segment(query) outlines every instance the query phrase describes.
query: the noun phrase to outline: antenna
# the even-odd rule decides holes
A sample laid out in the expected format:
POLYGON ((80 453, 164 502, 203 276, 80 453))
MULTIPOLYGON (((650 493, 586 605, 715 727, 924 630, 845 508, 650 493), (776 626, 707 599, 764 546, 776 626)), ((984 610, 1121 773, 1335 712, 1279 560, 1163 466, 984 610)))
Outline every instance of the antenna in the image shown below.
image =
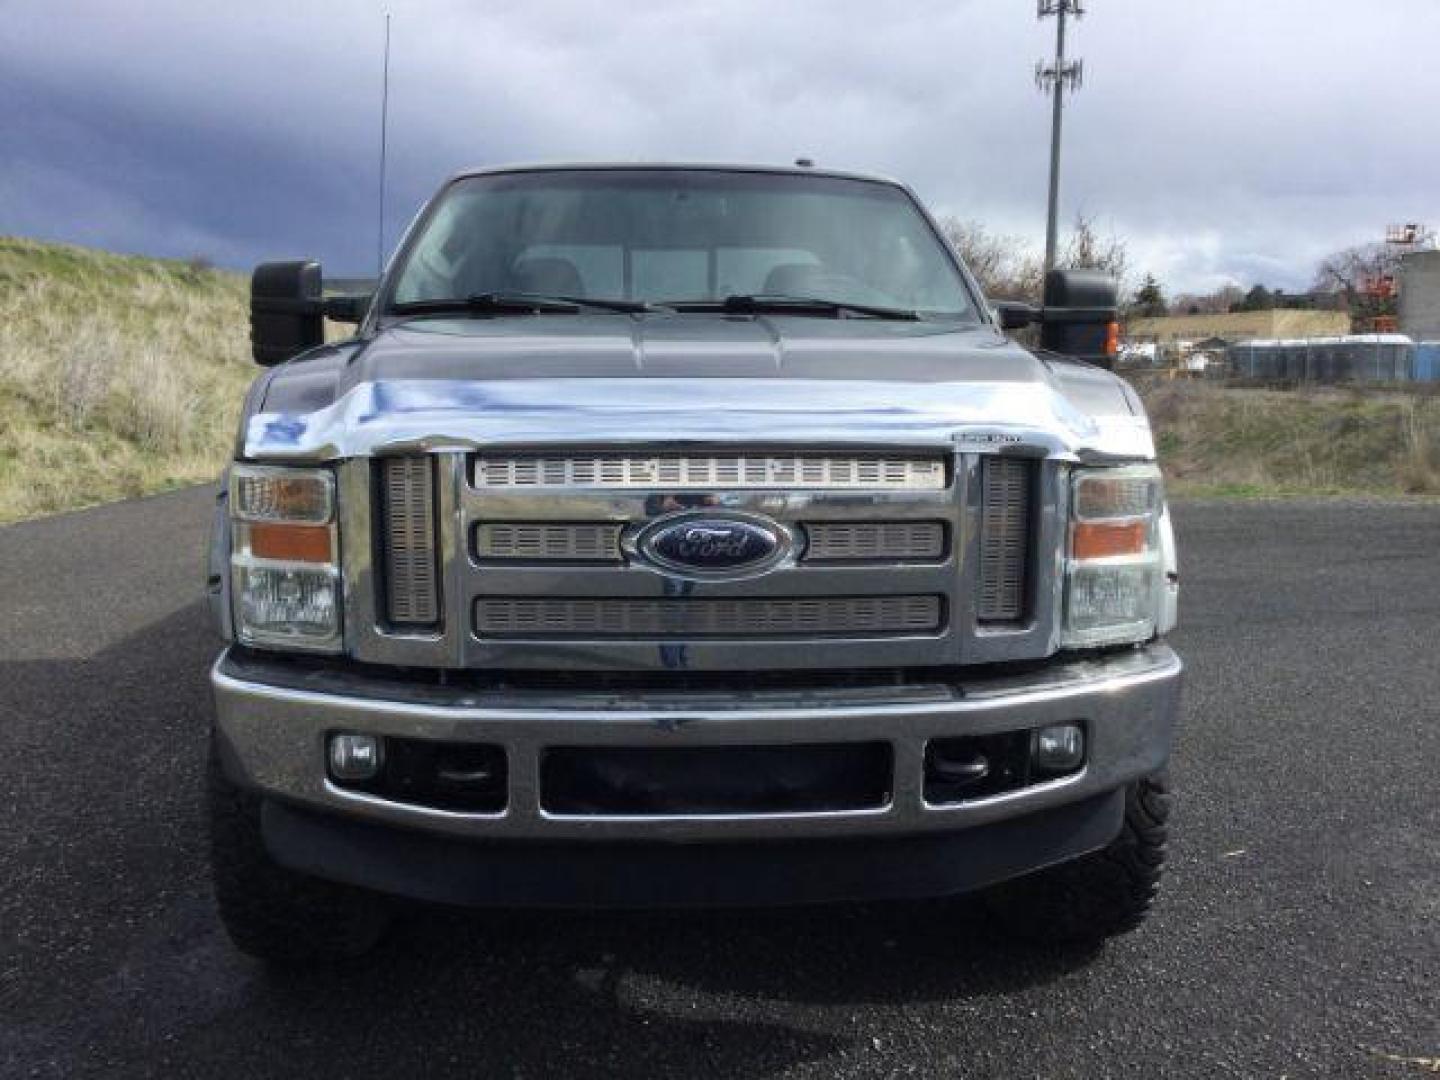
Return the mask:
POLYGON ((1053 64, 1037 63, 1035 73, 1037 87, 1053 96, 1052 130, 1045 269, 1047 273, 1056 266, 1058 240, 1058 208, 1064 91, 1076 92, 1083 84, 1083 61, 1065 62, 1066 22, 1068 17, 1080 18, 1085 14, 1083 0, 1037 0, 1037 18, 1057 18, 1056 52, 1053 64))
POLYGON ((376 283, 384 270, 384 242, 388 109, 388 77, 390 50, 390 27, 391 17, 388 11, 385 15, 385 25, 382 79, 382 99, 381 104, 377 218, 376 283))

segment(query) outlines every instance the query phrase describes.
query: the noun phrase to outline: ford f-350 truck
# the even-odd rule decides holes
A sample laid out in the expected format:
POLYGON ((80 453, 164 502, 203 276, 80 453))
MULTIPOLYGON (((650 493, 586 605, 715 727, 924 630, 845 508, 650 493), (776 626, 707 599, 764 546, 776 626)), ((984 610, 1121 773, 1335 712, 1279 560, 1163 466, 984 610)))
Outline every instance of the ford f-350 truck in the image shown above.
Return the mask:
POLYGON ((1111 371, 1115 286, 1092 272, 1052 273, 1043 306, 991 304, 910 190, 890 180, 807 168, 580 165, 486 169, 453 177, 416 219, 371 296, 325 296, 315 262, 263 264, 252 277, 252 341, 263 371, 246 398, 235 453, 216 503, 208 592, 225 648, 211 671, 215 703, 209 782, 213 874, 220 915, 241 950, 289 964, 363 952, 384 933, 395 897, 496 907, 745 905, 953 895, 983 889, 1004 925, 1041 940, 1097 939, 1136 927, 1152 903, 1165 853, 1170 754, 1182 665, 1163 639, 1176 623, 1177 559, 1150 428, 1137 395, 1111 371), (325 344, 325 319, 358 323, 354 337, 325 344), (1022 348, 1005 333, 1038 322, 1040 348, 1022 348))

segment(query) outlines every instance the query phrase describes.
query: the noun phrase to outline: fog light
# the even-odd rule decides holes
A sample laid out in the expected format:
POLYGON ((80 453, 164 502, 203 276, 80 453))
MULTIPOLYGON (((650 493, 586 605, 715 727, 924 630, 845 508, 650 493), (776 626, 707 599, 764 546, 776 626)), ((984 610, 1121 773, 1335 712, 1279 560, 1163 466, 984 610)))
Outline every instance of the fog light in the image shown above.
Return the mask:
POLYGON ((1083 728, 1077 724, 1062 724, 1034 730, 1031 743, 1031 761, 1036 770, 1048 773, 1064 773, 1076 770, 1083 764, 1085 756, 1085 740, 1083 728))
POLYGON ((328 749, 329 770, 332 778, 342 782, 357 782, 373 779, 378 773, 383 762, 382 743, 376 736, 360 734, 337 734, 330 737, 328 749))

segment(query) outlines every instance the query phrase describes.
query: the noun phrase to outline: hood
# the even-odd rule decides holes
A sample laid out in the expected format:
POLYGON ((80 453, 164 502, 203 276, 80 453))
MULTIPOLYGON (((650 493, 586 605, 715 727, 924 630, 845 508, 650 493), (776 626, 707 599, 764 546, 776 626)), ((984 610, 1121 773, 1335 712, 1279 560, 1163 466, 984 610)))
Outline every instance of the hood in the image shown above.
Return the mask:
POLYGON ((1154 457, 1149 430, 1137 398, 1123 381, 1096 367, 1029 353, 988 326, 763 316, 586 314, 511 318, 413 320, 384 330, 368 341, 336 344, 272 370, 252 398, 258 405, 242 426, 243 456, 257 460, 327 460, 402 450, 619 443, 665 446, 745 444, 1018 449, 1076 459, 1154 457))

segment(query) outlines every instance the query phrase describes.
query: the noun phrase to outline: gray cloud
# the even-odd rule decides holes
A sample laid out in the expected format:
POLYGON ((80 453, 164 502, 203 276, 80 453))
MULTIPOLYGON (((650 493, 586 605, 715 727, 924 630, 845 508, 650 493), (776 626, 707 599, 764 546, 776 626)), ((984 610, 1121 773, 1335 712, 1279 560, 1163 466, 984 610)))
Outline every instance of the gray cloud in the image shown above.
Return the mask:
MULTIPOLYGON (((389 242, 443 176, 464 165, 567 158, 791 161, 795 156, 906 178, 938 212, 978 218, 1038 245, 1043 228, 1048 114, 1030 72, 1051 43, 1029 0, 825 0, 595 3, 561 0, 394 1, 389 242)), ((204 254, 238 267, 271 255, 313 254, 339 273, 365 272, 373 262, 381 5, 355 2, 248 3, 244 14, 173 0, 123 6, 92 0, 56 3, 12 2, 0 46, 0 230, 157 254, 204 254)), ((1201 288, 1235 280, 1301 288, 1326 250, 1377 237, 1391 219, 1436 219, 1440 144, 1430 131, 1431 64, 1417 44, 1440 36, 1440 7, 1431 0, 1393 0, 1361 10, 1335 0, 1095 0, 1072 40, 1086 62, 1087 85, 1068 114, 1065 213, 1081 208, 1130 241, 1138 264, 1175 288, 1201 288)))

